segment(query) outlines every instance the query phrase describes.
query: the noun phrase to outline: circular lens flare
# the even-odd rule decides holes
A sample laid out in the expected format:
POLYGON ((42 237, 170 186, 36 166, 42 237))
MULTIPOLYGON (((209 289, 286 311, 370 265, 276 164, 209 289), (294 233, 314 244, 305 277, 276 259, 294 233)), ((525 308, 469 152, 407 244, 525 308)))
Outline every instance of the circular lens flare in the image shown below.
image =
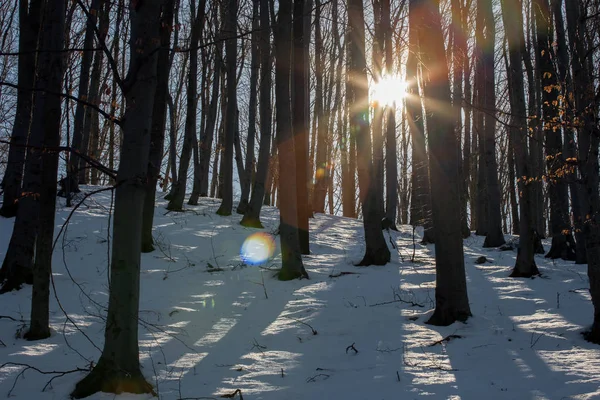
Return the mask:
POLYGON ((259 232, 251 235, 245 240, 241 248, 240 255, 243 262, 250 265, 258 265, 263 264, 269 260, 274 254, 276 245, 273 236, 264 232, 259 232))

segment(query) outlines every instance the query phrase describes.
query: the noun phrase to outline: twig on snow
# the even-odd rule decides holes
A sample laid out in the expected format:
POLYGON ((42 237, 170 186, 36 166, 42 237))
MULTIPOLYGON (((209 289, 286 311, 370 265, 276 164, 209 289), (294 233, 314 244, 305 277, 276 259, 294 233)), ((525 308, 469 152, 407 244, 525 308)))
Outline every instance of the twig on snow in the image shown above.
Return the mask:
POLYGON ((347 355, 349 350, 353 350, 355 353, 353 354, 357 354, 358 352, 358 351, 355 347, 355 342, 354 342, 349 346, 347 347, 345 352, 346 352, 347 355))

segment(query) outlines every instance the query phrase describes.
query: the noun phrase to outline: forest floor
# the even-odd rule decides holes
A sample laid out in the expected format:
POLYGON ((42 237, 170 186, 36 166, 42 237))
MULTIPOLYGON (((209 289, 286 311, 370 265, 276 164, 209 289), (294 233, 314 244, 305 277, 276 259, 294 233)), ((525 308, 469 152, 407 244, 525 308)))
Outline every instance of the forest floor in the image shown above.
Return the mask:
MULTIPOLYGON (((145 376, 154 386, 161 400, 227 398, 239 389, 244 399, 450 399, 600 399, 600 347, 583 341, 582 332, 593 318, 585 266, 535 256, 542 276, 534 279, 509 279, 516 252, 481 248, 483 238, 472 236, 464 241, 469 296, 473 317, 466 322, 438 328, 424 323, 434 308, 435 290, 434 245, 421 246, 408 225, 385 235, 391 244, 392 262, 382 267, 354 268, 364 249, 361 221, 319 214, 311 222, 311 254, 303 259, 311 279, 281 282, 273 278, 273 269, 280 265, 278 250, 264 265, 248 265, 239 257, 242 244, 255 230, 239 226, 240 216, 220 217, 215 214, 220 202, 201 198, 201 204, 184 213, 166 213, 164 201, 157 203, 154 234, 160 249, 142 256, 140 319, 140 358, 145 376), (474 263, 482 254, 489 260, 483 264, 474 263)), ((97 362, 102 347, 108 290, 109 222, 110 195, 107 191, 91 198, 74 214, 63 236, 59 238, 53 261, 53 280, 57 291, 51 295, 51 322, 54 334, 47 340, 32 343, 19 338, 29 319, 31 287, 0 296, 0 391, 0 395, 18 399, 65 399, 85 372, 68 372, 97 362)), ((0 223, 0 257, 4 257, 14 221, 2 219, 0 223)), ((268 206, 262 213, 266 233, 277 231, 278 211, 268 206)), ((91 399, 147 399, 151 396, 96 394, 91 399)), ((71 210, 60 207, 57 213, 57 233, 71 210)), ((252 249, 261 252, 266 244, 259 240, 252 249)))

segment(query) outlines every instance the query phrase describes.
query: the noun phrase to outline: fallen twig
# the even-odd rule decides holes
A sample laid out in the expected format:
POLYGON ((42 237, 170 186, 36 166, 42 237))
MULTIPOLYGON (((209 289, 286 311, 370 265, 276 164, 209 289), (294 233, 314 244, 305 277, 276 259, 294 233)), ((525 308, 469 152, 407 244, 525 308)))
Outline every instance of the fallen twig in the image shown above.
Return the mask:
POLYGON ((420 308, 424 307, 424 305, 411 301, 409 301, 401 299, 397 299, 393 300, 379 303, 374 303, 376 304, 369 305, 369 307, 373 307, 383 305, 391 304, 400 302, 403 303, 410 304, 411 306, 422 307, 420 308))
POLYGON ((324 378, 321 380, 325 380, 329 378, 330 376, 331 375, 327 374, 320 373, 313 376, 314 377, 307 378, 306 382, 308 383, 312 382, 316 382, 317 378, 322 377, 324 378))
POLYGON ((25 367, 17 375, 15 379, 11 388, 7 394, 7 397, 10 397, 14 389, 19 378, 24 375, 26 371, 31 369, 39 373, 44 375, 48 375, 55 374, 45 385, 41 391, 45 391, 51 384, 54 379, 64 376, 71 373, 80 372, 88 372, 91 370, 91 366, 87 368, 80 368, 78 367, 72 370, 64 371, 43 371, 37 368, 27 364, 10 362, 7 362, 1 365, 0 364, 0 369, 1 369, 7 366, 25 367))
POLYGON ((284 316, 284 318, 287 318, 293 320, 310 328, 312 332, 313 335, 317 335, 318 333, 311 325, 298 319, 292 317, 284 316))
POLYGON ((432 343, 433 344, 428 345, 428 347, 432 347, 436 345, 441 344, 445 342, 449 342, 452 339, 458 339, 463 337, 461 335, 451 334, 439 340, 432 343))
POLYGON ((357 355, 358 351, 355 347, 355 343, 354 341, 351 345, 346 348, 346 353, 347 355, 349 350, 353 350, 357 355))
POLYGON ((346 271, 342 271, 336 274, 333 274, 333 273, 328 276, 331 278, 336 278, 345 275, 359 275, 360 273, 346 271))
POLYGON ((237 395, 239 394, 239 396, 240 400, 244 400, 243 399, 242 393, 240 389, 236 389, 235 391, 229 394, 225 394, 220 396, 222 398, 233 398, 237 395))

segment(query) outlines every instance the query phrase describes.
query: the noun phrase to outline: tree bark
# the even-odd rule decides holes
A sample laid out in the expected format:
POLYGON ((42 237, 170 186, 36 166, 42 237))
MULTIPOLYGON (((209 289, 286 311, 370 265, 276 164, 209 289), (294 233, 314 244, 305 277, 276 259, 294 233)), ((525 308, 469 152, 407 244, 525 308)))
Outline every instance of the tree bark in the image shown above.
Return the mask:
MULTIPOLYGON (((393 230, 397 230, 395 225, 397 205, 398 183, 397 149, 396 136, 396 103, 386 106, 385 157, 385 172, 386 186, 385 217, 393 230)), ((382 5, 381 20, 384 42, 386 71, 391 74, 394 68, 392 31, 390 25, 390 0, 382 0, 382 5)), ((402 127, 404 136, 404 130, 402 127)))
POLYGON ((292 40, 291 30, 292 20, 292 0, 280 0, 275 49, 276 49, 275 87, 276 93, 276 118, 277 126, 276 130, 279 159, 279 171, 280 175, 279 184, 280 210, 280 234, 282 258, 282 267, 278 275, 280 280, 289 280, 299 278, 309 278, 304 268, 301 255, 297 219, 296 168, 291 112, 291 96, 290 79, 292 40))
POLYGON ((292 56, 292 123, 293 128, 296 169, 296 190, 298 213, 298 231, 300 243, 300 250, 302 254, 310 254, 309 239, 309 217, 311 213, 309 202, 308 158, 309 146, 309 107, 310 103, 309 86, 308 51, 310 32, 310 11, 306 6, 306 0, 294 0, 293 7, 293 44, 294 48, 292 56), (304 17, 305 12, 308 13, 308 18, 304 17))
POLYGON ((356 137, 356 145, 361 150, 357 152, 359 186, 366 246, 364 258, 356 265, 360 266, 377 265, 386 265, 390 260, 390 253, 381 229, 380 212, 377 208, 374 180, 371 143, 369 129, 369 114, 368 91, 365 46, 365 33, 363 4, 361 0, 348 0, 348 42, 349 71, 350 77, 349 86, 351 99, 350 108, 350 130, 356 137))
POLYGON ((594 316, 592 326, 585 336, 588 341, 600 344, 600 197, 598 189, 599 182, 598 158, 600 135, 600 130, 597 124, 597 107, 595 99, 595 87, 591 71, 588 70, 588 62, 587 57, 591 56, 588 50, 585 35, 585 10, 582 4, 570 2, 565 2, 568 32, 572 45, 571 61, 573 74, 575 115, 579 150, 577 161, 582 180, 581 196, 580 201, 584 217, 583 224, 583 229, 588 267, 588 274, 590 285, 590 293, 594 310, 594 316))
POLYGON ((204 131, 201 133, 200 142, 200 197, 206 197, 209 193, 209 173, 210 159, 212 151, 215 129, 217 121, 219 92, 221 81, 222 55, 222 49, 221 34, 219 33, 215 47, 215 60, 213 73, 213 77, 211 98, 207 115, 207 120, 204 131))
POLYGON ((326 114, 329 110, 325 110, 324 77, 325 72, 324 65, 324 60, 325 52, 323 44, 321 21, 321 14, 322 8, 320 0, 315 0, 315 7, 315 94, 314 117, 316 121, 316 141, 313 140, 314 151, 315 155, 314 170, 314 181, 312 198, 311 203, 313 211, 317 213, 324 213, 327 188, 327 183, 330 171, 330 167, 327 163, 328 143, 327 144, 328 124, 328 118, 326 114))
POLYGON ((167 210, 182 210, 186 192, 189 166, 192 154, 192 148, 196 140, 197 93, 198 57, 198 45, 202 38, 202 34, 205 17, 205 0, 201 0, 198 5, 198 9, 196 12, 196 0, 191 0, 190 7, 193 19, 190 43, 191 48, 190 53, 190 63, 188 75, 187 99, 185 129, 183 146, 181 152, 180 162, 178 174, 178 180, 173 189, 171 198, 167 206, 167 210))
POLYGON ((485 105, 486 111, 484 119, 484 140, 483 144, 485 163, 486 202, 487 218, 487 231, 483 247, 497 247, 505 243, 502 229, 501 206, 500 202, 501 198, 498 180, 498 166, 496 160, 496 146, 495 139, 496 129, 495 102, 496 98, 495 93, 496 87, 494 59, 495 53, 495 24, 491 0, 479 0, 479 6, 483 8, 484 18, 486 28, 483 54, 484 88, 485 105))
POLYGON ((416 15, 409 12, 409 53, 407 63, 407 78, 410 85, 408 89, 409 95, 406 99, 406 116, 411 134, 412 146, 412 160, 413 164, 412 173, 411 208, 411 226, 424 226, 423 244, 435 243, 430 208, 430 192, 429 169, 427 162, 427 154, 424 130, 424 122, 421 97, 419 93, 419 78, 417 53, 418 49, 418 41, 417 34, 418 28, 416 15))
POLYGON ((551 36, 551 28, 550 12, 548 0, 535 0, 533 5, 535 18, 537 48, 540 67, 542 113, 543 135, 546 140, 548 176, 547 185, 550 201, 550 233, 552 237, 552 245, 545 257, 554 259, 561 258, 574 261, 575 257, 574 241, 570 230, 568 216, 568 195, 566 183, 563 176, 565 166, 562 151, 562 131, 559 118, 558 102, 560 91, 558 84, 558 77, 553 66, 549 40, 551 36))
POLYGON ((519 230, 520 236, 519 247, 515 266, 510 277, 529 277, 540 274, 534 259, 536 238, 535 223, 532 213, 533 192, 530 184, 531 172, 531 160, 527 146, 527 116, 525 102, 523 71, 521 66, 522 54, 525 50, 522 19, 521 4, 520 0, 502 0, 502 15, 507 36, 509 51, 509 60, 510 64, 507 68, 510 85, 512 89, 511 110, 512 117, 510 130, 511 140, 513 144, 520 196, 520 225, 519 230))
POLYGON ((233 150, 235 131, 237 123, 236 112, 237 99, 236 76, 237 46, 237 39, 235 38, 237 25, 237 0, 229 0, 224 4, 227 4, 226 19, 224 30, 227 39, 225 44, 227 79, 227 101, 225 117, 224 148, 224 153, 222 156, 222 167, 220 172, 223 184, 223 190, 221 191, 222 203, 217 211, 217 215, 226 216, 231 214, 233 205, 233 150))
POLYGON ((109 302, 105 333, 105 343, 101 357, 91 373, 77 384, 71 396, 75 398, 83 398, 100 391, 112 393, 153 393, 152 387, 144 378, 140 370, 139 359, 138 332, 141 236, 142 224, 142 205, 145 195, 145 187, 143 183, 147 175, 154 98, 157 85, 157 48, 160 44, 160 26, 161 2, 149 2, 137 3, 131 2, 130 7, 131 30, 129 71, 125 80, 124 93, 127 107, 123 125, 123 138, 115 199, 109 302))
MULTIPOLYGON (((84 155, 88 154, 87 144, 89 139, 89 132, 85 132, 84 128, 85 122, 86 107, 81 103, 77 103, 75 114, 72 147, 84 155)), ((90 75, 94 52, 90 51, 84 51, 82 57, 79 82, 78 97, 83 100, 88 100, 90 80, 90 75)), ((89 15, 87 22, 83 47, 90 50, 93 46, 97 17, 100 10, 100 0, 92 0, 89 10, 89 15)), ((85 184, 85 172, 86 174, 85 164, 80 157, 73 157, 71 160, 73 164, 70 167, 68 172, 77 176, 78 183, 85 184)))
MULTIPOLYGON (((555 23, 557 44, 556 49, 557 62, 556 63, 562 90, 561 93, 563 97, 567 111, 563 116, 564 130, 565 138, 563 152, 565 160, 570 159, 577 159, 574 133, 574 129, 570 122, 572 119, 575 106, 572 97, 568 93, 574 93, 573 80, 570 71, 570 65, 566 35, 565 24, 562 11, 563 0, 552 0, 552 10, 555 23)), ((577 177, 577 169, 573 167, 566 168, 566 178, 569 183, 569 187, 573 217, 576 246, 575 252, 576 264, 586 264, 587 260, 585 243, 585 239, 583 231, 583 221, 581 197, 581 189, 577 177)))
POLYGON ((239 203, 236 212, 244 215, 248 207, 252 178, 255 162, 254 152, 256 131, 257 97, 258 77, 260 64, 258 36, 259 34, 259 0, 253 0, 252 25, 253 31, 251 35, 251 65, 250 84, 249 113, 246 156, 245 163, 245 173, 243 177, 240 177, 241 189, 241 194, 239 203))
MULTIPOLYGON (((36 94, 36 106, 33 117, 33 125, 43 136, 43 146, 50 149, 60 146, 61 110, 62 99, 58 96, 50 93, 60 93, 62 89, 64 66, 64 61, 61 52, 64 46, 66 0, 46 2, 44 9, 43 25, 40 37, 40 49, 46 51, 40 53, 38 73, 37 72, 38 87, 41 91, 36 94)), ((30 327, 24 338, 29 340, 40 340, 50 336, 49 313, 50 280, 55 221, 56 190, 59 155, 57 151, 42 151, 40 160, 39 223, 35 245, 35 261, 33 269, 33 280, 30 327)))
POLYGON ((141 251, 145 253, 154 250, 152 233, 156 193, 156 187, 160 173, 161 163, 163 157, 168 96, 168 88, 171 63, 168 50, 171 40, 171 33, 173 29, 173 12, 175 5, 175 0, 164 0, 163 7, 164 11, 161 18, 160 38, 161 44, 157 61, 157 87, 153 106, 151 132, 148 166, 148 179, 146 183, 146 191, 143 208, 142 238, 141 251))
POLYGON ((259 34, 260 52, 260 73, 259 104, 260 132, 259 155, 255 182, 252 188, 252 192, 250 202, 245 214, 240 223, 244 226, 263 228, 260 222, 260 211, 264 201, 265 195, 270 156, 272 121, 271 96, 271 72, 270 37, 269 0, 260 0, 260 30, 259 34))
POLYGON ((460 213, 456 212, 460 204, 458 173, 459 154, 448 149, 456 149, 455 122, 451 113, 434 112, 435 107, 444 104, 451 107, 450 86, 448 76, 448 65, 446 60, 439 8, 439 0, 410 0, 410 14, 417 13, 418 23, 417 33, 421 62, 423 63, 424 79, 425 109, 427 113, 427 120, 429 147, 429 164, 431 180, 431 194, 433 221, 435 227, 436 281, 436 307, 433 314, 427 323, 435 325, 447 326, 456 321, 465 321, 471 314, 468 300, 460 222, 460 213), (435 75, 429 71, 436 71, 435 75))
MULTIPOLYGON (((0 210, 0 216, 7 218, 16 217, 19 200, 21 196, 21 189, 23 178, 23 168, 26 156, 26 146, 29 134, 33 109, 34 93, 30 90, 35 86, 36 54, 29 50, 37 48, 41 19, 41 12, 43 0, 19 0, 19 43, 18 70, 18 86, 15 118, 11 138, 11 142, 4 176, 1 185, 4 193, 2 206, 0 210)), ((3 276, 0 272, 0 282, 3 276)))

